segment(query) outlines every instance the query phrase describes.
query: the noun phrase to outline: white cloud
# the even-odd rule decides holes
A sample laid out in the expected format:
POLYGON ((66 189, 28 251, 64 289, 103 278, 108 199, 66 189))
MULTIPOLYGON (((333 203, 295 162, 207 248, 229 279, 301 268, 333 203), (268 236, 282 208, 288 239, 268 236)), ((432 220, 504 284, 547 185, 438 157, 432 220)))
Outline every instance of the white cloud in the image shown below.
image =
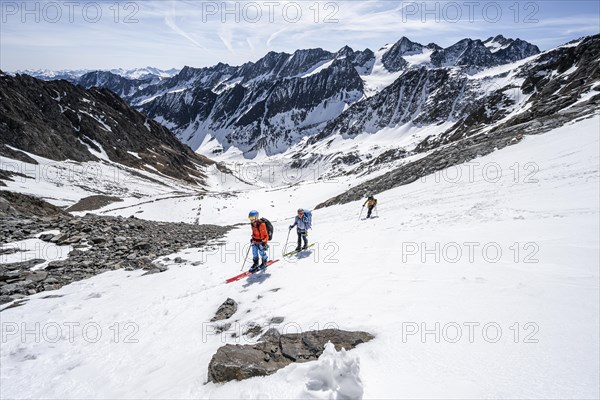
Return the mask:
POLYGON ((227 30, 225 30, 222 32, 217 34, 220 39, 227 49, 232 53, 234 53, 234 49, 232 45, 232 32, 227 30))
POLYGON ((283 28, 275 32, 270 35, 266 42, 266 46, 269 47, 271 47, 272 43, 279 35, 287 30, 287 28, 283 28))
MULTIPOLYGON (((163 67, 206 66, 222 62, 237 65, 258 59, 269 51, 284 51, 290 53, 297 49, 321 47, 330 51, 336 51, 344 45, 357 49, 371 48, 375 50, 404 36, 424 44, 434 42, 442 46, 448 46, 465 37, 484 39, 501 33, 508 37, 519 37, 546 48, 555 46, 580 36, 598 32, 598 15, 573 6, 565 13, 539 12, 537 24, 514 23, 508 12, 499 23, 486 22, 479 14, 473 22, 454 23, 433 18, 422 20, 420 15, 402 16, 412 2, 392 1, 324 1, 296 2, 302 9, 301 19, 294 23, 288 22, 295 14, 283 15, 284 7, 292 2, 280 2, 276 8, 268 9, 266 0, 254 0, 262 9, 262 19, 250 22, 255 13, 233 15, 222 12, 221 1, 140 1, 136 24, 114 23, 112 19, 111 2, 102 3, 106 10, 106 18, 94 25, 78 19, 73 23, 62 21, 56 24, 40 23, 21 23, 19 18, 3 23, 0 44, 2 51, 1 67, 6 69, 45 68, 57 69, 86 67, 99 68, 128 67, 155 65, 163 67), (337 19, 338 23, 325 23, 327 17, 337 19)), ((236 3, 240 12, 248 2, 233 3, 226 2, 228 10, 233 10, 236 3)))
POLYGON ((177 25, 176 20, 177 16, 175 11, 176 3, 174 0, 171 0, 171 9, 167 10, 164 16, 164 20, 167 26, 179 35, 185 38, 191 42, 196 46, 204 50, 204 47, 177 25))

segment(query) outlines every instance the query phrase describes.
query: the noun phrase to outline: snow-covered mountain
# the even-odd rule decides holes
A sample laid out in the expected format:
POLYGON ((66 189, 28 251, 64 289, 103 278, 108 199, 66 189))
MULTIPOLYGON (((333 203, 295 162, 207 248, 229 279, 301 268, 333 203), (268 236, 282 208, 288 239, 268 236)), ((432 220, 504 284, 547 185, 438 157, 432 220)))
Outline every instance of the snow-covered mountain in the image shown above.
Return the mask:
MULTIPOLYGON (((376 94, 353 105, 331 121, 318 133, 283 154, 280 159, 293 159, 294 167, 306 167, 317 163, 333 175, 350 173, 359 174, 367 170, 387 168, 391 165, 401 165, 405 157, 415 154, 426 156, 431 152, 451 144, 484 146, 491 151, 496 145, 496 135, 510 137, 547 130, 584 116, 597 113, 600 96, 600 76, 598 72, 600 59, 600 36, 593 36, 511 63, 486 69, 474 74, 457 67, 429 68, 422 66, 405 71, 391 84, 376 94)), ((453 162, 448 160, 447 153, 438 160, 442 168, 453 162)), ((482 149, 473 153, 481 155, 482 149)))
MULTIPOLYGON (((244 65, 236 69, 223 65, 217 70, 211 68, 199 70, 185 69, 180 75, 191 75, 182 82, 177 76, 165 84, 173 86, 164 94, 139 101, 138 109, 174 130, 183 141, 196 150, 206 141, 213 140, 225 150, 233 146, 254 156, 259 149, 265 149, 270 153, 282 152, 302 137, 317 133, 324 124, 362 97, 363 83, 355 67, 362 68, 369 61, 361 52, 341 55, 327 54, 320 49, 312 51, 297 51, 294 55, 270 53, 258 62, 244 65), (189 80, 196 82, 192 88, 188 87, 189 80), (322 59, 326 55, 333 58, 329 60, 322 59)), ((141 92, 146 97, 153 86, 141 92)))
POLYGON ((64 80, 68 81, 72 83, 77 83, 80 77, 91 71, 86 69, 74 70, 57 70, 57 71, 45 69, 41 69, 35 70, 26 69, 24 70, 18 70, 10 75, 15 75, 19 74, 28 75, 41 80, 64 80))
POLYGON ((396 43, 387 45, 375 52, 369 49, 356 51, 347 46, 334 53, 321 49, 298 50, 292 54, 271 52, 257 61, 235 66, 220 63, 212 67, 200 68, 186 67, 174 77, 156 82, 104 77, 85 81, 85 87, 97 85, 116 91, 132 105, 173 130, 183 142, 205 154, 217 155, 231 148, 237 149, 250 158, 261 152, 276 154, 284 152, 304 138, 316 135, 330 122, 351 106, 381 91, 405 74, 411 74, 414 69, 423 68, 429 71, 441 67, 449 68, 446 74, 472 74, 494 66, 508 64, 539 53, 537 47, 519 39, 515 40, 498 36, 485 41, 465 39, 445 49, 433 43, 422 45, 403 37, 396 43))
POLYGON ((403 38, 376 51, 355 51, 347 46, 334 53, 319 49, 299 50, 292 54, 270 52, 258 61, 236 67, 221 63, 211 67, 199 68, 186 67, 171 78, 130 79, 107 72, 87 73, 80 80, 85 87, 109 87, 145 114, 168 127, 184 142, 201 153, 224 160, 234 160, 238 157, 251 158, 264 154, 296 168, 304 168, 318 163, 331 176, 397 167, 409 156, 415 154, 427 155, 438 148, 471 136, 504 130, 550 115, 554 116, 551 126, 558 126, 573 118, 594 112, 599 84, 597 73, 599 46, 598 36, 584 38, 540 54, 538 48, 521 40, 508 39, 500 35, 484 41, 465 39, 445 49, 434 44, 422 45, 403 38))
POLYGON ((470 67, 474 70, 479 71, 483 67, 491 67, 506 64, 520 60, 539 53, 539 47, 518 39, 507 39, 500 35, 493 38, 489 38, 483 42, 479 40, 465 39, 445 49, 437 49, 431 56, 431 61, 433 65, 438 67, 455 66, 470 67))
POLYGON ((94 72, 109 72, 113 74, 118 75, 124 78, 135 80, 139 79, 156 78, 166 78, 171 77, 177 74, 180 70, 173 68, 168 70, 164 70, 153 67, 143 67, 145 68, 126 69, 120 68, 108 70, 93 70, 89 69, 71 70, 58 70, 56 71, 44 69, 32 70, 27 69, 14 71, 13 75, 18 74, 25 74, 43 80, 58 80, 63 79, 73 83, 79 83, 80 78, 85 75, 94 72))
POLYGON ((160 82, 163 78, 153 75, 145 75, 141 78, 129 78, 119 74, 108 71, 91 71, 79 77, 76 83, 86 88, 100 87, 111 90, 122 98, 126 98, 141 90, 149 85, 160 82))
POLYGON ((111 69, 109 72, 131 79, 142 79, 150 77, 154 77, 167 78, 175 76, 180 70, 176 68, 173 68, 166 70, 148 66, 149 67, 130 69, 122 69, 124 68, 111 69))

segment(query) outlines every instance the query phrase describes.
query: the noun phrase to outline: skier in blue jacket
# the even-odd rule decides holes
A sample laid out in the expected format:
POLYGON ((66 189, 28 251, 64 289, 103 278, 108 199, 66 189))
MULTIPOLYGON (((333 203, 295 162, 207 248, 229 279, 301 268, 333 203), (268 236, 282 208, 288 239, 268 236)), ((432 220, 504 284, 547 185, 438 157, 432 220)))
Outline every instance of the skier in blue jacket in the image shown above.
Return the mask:
POLYGON ((297 249, 296 247, 295 251, 306 250, 308 246, 308 241, 307 234, 308 229, 311 229, 309 218, 305 214, 304 209, 300 208, 302 209, 298 209, 298 213, 295 219, 294 224, 289 226, 289 231, 295 226, 297 226, 298 241, 297 249), (302 239, 304 242, 304 247, 302 247, 302 239))

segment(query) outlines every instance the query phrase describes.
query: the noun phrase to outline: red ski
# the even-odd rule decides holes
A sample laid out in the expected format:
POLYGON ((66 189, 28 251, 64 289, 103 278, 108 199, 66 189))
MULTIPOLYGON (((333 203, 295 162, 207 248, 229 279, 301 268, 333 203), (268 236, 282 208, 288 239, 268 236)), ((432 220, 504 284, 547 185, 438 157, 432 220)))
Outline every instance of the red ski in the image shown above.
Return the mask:
MULTIPOLYGON (((247 271, 243 273, 233 277, 226 280, 226 283, 229 283, 240 280, 248 276, 253 274, 252 272, 247 271)), ((267 265, 268 266, 263 269, 259 269, 254 273, 259 272, 265 270, 267 267, 276 262, 279 261, 278 259, 276 260, 271 260, 267 261, 267 265)))

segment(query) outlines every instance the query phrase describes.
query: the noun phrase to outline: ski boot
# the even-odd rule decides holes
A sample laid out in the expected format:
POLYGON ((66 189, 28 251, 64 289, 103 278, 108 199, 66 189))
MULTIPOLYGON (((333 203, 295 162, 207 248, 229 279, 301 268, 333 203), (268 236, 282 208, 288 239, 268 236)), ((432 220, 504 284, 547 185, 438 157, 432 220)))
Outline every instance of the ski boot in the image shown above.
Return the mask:
POLYGON ((264 270, 267 266, 267 259, 263 259, 262 262, 262 264, 256 269, 259 270, 264 270))
POLYGON ((258 262, 258 258, 254 258, 253 260, 253 264, 250 268, 249 272, 251 273, 255 273, 258 270, 259 266, 258 262))

